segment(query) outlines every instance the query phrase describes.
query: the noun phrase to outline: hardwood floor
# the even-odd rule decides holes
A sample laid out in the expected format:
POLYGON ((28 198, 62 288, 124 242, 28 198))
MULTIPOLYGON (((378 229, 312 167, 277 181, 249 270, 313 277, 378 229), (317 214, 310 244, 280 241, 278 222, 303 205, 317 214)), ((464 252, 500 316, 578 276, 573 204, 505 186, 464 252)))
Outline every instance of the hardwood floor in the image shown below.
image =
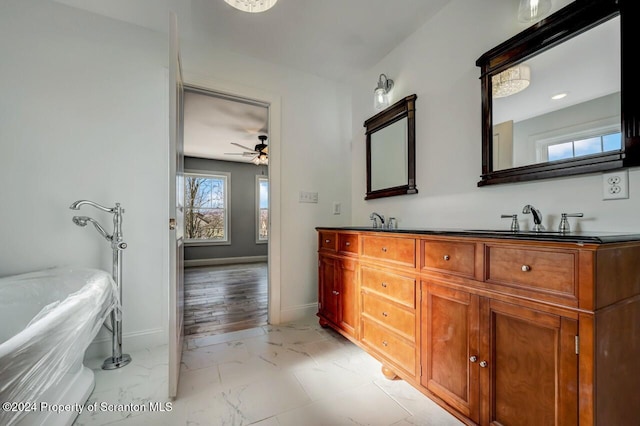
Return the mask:
POLYGON ((246 329, 267 324, 268 287, 267 282, 267 262, 242 264, 186 268, 184 274, 184 292, 185 296, 184 329, 186 338, 192 338, 224 333, 246 329))

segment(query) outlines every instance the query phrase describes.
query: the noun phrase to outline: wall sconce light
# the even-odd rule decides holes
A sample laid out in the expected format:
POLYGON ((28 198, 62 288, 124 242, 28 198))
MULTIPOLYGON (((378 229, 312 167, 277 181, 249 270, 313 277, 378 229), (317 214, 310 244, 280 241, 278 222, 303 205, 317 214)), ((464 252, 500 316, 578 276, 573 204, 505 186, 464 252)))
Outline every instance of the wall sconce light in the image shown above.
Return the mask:
POLYGON ((518 12, 518 21, 524 23, 532 23, 538 21, 544 17, 551 9, 552 5, 551 0, 520 0, 518 12))
POLYGON ((521 64, 507 69, 492 77, 491 86, 492 84, 492 98, 500 98, 509 96, 517 93, 528 87, 530 83, 530 69, 527 65, 521 64))
POLYGON ((394 84, 393 80, 387 78, 386 74, 380 74, 378 82, 377 87, 374 91, 374 107, 376 110, 380 110, 384 109, 389 106, 389 99, 388 92, 393 88, 394 84))

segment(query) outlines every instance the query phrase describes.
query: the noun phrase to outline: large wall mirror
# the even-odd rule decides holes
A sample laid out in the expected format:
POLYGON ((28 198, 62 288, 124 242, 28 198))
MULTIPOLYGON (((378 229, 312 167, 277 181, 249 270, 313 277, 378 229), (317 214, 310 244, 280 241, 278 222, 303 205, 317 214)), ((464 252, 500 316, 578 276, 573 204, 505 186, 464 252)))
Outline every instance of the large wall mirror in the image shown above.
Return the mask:
POLYGON ((478 186, 500 183, 524 181, 608 170, 640 164, 640 87, 632 61, 640 39, 640 32, 632 27, 638 23, 639 2, 632 0, 577 0, 552 15, 484 54, 475 64, 481 67, 482 99, 482 175, 478 186), (517 86, 526 87, 511 94, 510 89, 517 86))
POLYGON ((367 181, 367 192, 364 200, 407 194, 418 193, 415 182, 415 103, 417 96, 413 94, 405 98, 365 121, 364 125, 366 129, 367 181))

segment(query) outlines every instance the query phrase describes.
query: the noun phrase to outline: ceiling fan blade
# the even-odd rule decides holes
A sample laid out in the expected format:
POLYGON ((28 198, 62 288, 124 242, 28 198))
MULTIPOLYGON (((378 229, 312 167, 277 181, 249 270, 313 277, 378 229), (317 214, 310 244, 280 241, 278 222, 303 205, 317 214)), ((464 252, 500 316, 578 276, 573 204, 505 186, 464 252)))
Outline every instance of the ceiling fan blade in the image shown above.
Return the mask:
POLYGON ((247 147, 237 143, 231 142, 231 144, 242 148, 252 152, 256 152, 251 148, 247 147))
POLYGON ((245 155, 245 153, 224 153, 224 155, 245 155))

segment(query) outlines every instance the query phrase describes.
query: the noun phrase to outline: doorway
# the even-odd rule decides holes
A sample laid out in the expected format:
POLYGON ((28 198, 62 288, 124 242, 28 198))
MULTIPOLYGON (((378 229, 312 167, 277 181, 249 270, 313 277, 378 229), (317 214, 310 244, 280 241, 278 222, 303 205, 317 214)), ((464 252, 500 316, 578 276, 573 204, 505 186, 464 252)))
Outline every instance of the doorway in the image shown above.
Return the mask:
POLYGON ((184 319, 185 340, 197 346, 205 345, 208 337, 267 324, 269 320, 269 266, 270 212, 269 131, 270 107, 269 103, 185 84, 184 109, 185 196, 184 209, 185 224, 184 319))

